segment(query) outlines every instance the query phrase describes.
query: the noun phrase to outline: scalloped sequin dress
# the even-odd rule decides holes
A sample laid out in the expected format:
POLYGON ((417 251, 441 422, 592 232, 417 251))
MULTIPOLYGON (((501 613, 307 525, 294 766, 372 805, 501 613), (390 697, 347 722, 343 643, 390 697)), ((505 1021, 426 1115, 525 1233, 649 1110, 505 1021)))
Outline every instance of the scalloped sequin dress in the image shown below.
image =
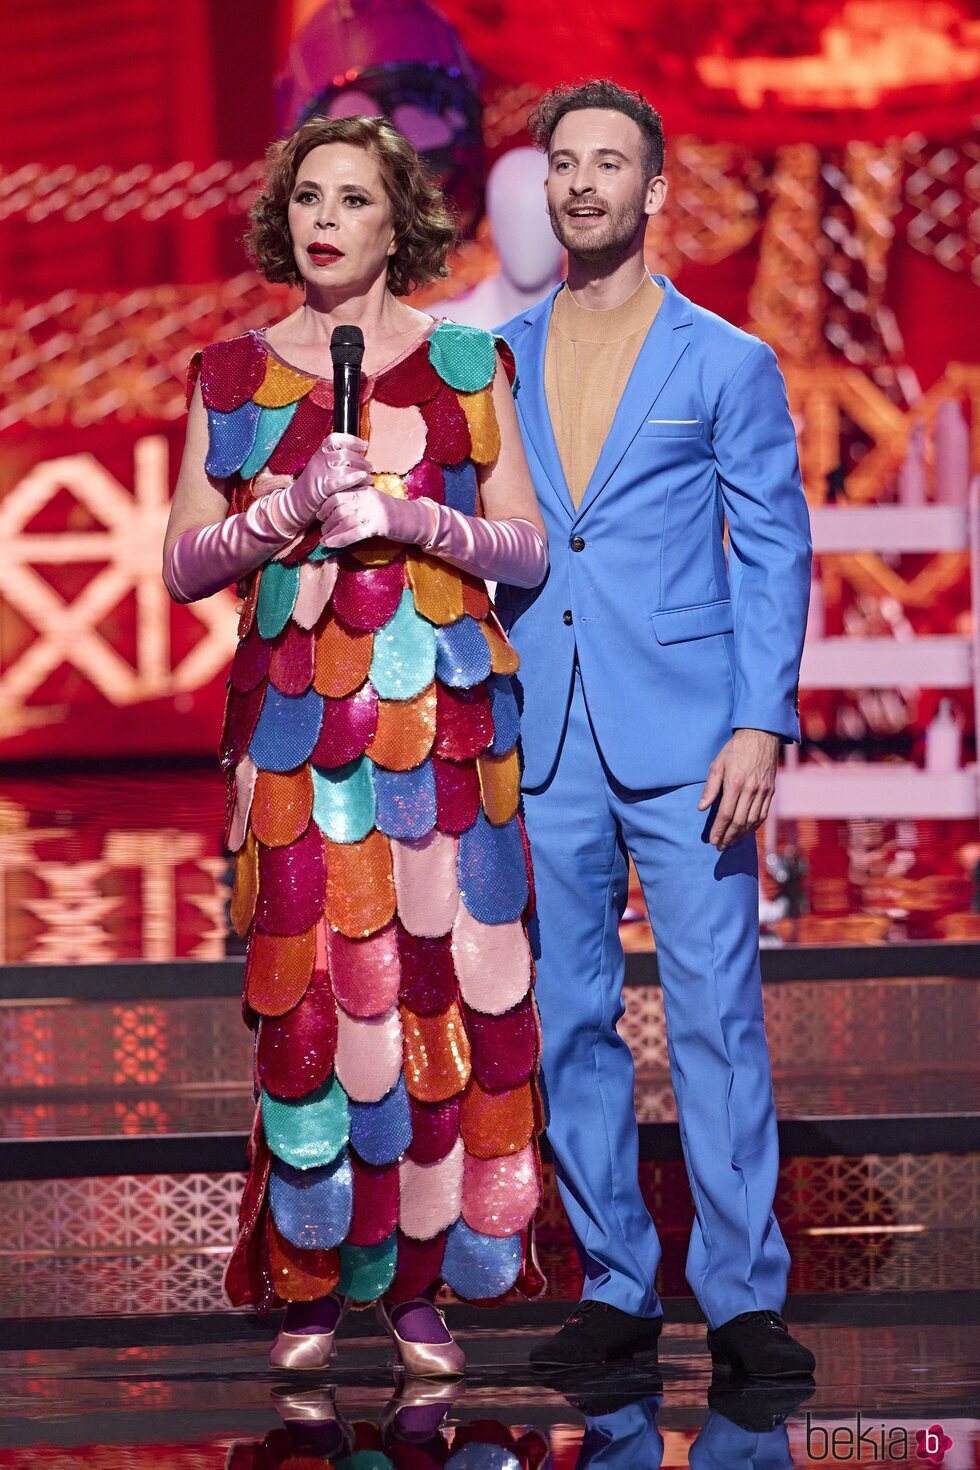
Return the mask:
MULTIPOLYGON (((537 1072, 540 1041, 526 924, 533 902, 530 860, 519 806, 518 709, 511 677, 519 666, 481 581, 411 547, 374 538, 339 553, 323 549, 315 526, 240 584, 243 604, 220 753, 230 783, 226 844, 237 857, 231 921, 247 942, 244 1017, 253 1032, 256 1108, 237 1241, 224 1278, 230 1302, 264 1309, 338 1290, 364 1305, 389 1291, 403 1300, 441 1279, 465 1300, 496 1301, 516 1286, 530 1296, 544 1289, 529 1240, 541 1190, 537 1072)), ((361 427, 379 490, 405 498, 427 496, 469 515, 480 514, 476 466, 496 459, 500 440, 492 399, 496 343, 489 333, 443 321, 403 358, 362 385, 361 427)), ((287 365, 255 331, 197 353, 188 382, 200 381, 209 421, 208 473, 228 482, 232 513, 298 474, 332 428, 332 382, 287 365)))

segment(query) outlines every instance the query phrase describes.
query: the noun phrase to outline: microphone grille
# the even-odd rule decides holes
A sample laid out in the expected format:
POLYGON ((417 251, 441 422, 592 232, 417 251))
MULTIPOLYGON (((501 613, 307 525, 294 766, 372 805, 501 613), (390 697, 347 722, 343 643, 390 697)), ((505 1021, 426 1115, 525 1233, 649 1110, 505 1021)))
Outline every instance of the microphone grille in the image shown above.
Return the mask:
POLYGON ((330 346, 331 359, 335 367, 346 365, 357 367, 361 365, 365 348, 363 332, 359 327, 352 325, 341 325, 334 329, 331 337, 330 346))

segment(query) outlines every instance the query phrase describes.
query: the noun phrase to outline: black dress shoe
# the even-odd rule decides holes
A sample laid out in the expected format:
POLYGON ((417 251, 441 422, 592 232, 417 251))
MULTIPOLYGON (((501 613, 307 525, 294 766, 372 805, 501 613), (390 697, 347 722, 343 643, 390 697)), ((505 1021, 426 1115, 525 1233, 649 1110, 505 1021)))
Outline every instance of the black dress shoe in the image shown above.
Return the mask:
POLYGON ((814 1395, 816 1389, 812 1380, 798 1379, 781 1383, 736 1383, 730 1380, 723 1387, 715 1384, 708 1388, 707 1400, 708 1408, 722 1415, 737 1426, 751 1433, 768 1433, 781 1425, 804 1402, 814 1395))
POLYGON ((557 1334, 532 1349, 529 1356, 532 1366, 540 1370, 579 1368, 631 1359, 637 1353, 655 1352, 662 1327, 662 1317, 638 1318, 598 1299, 581 1302, 557 1334))
POLYGON ((773 1310, 754 1310, 738 1314, 716 1330, 707 1332, 707 1343, 715 1369, 729 1369, 737 1378, 805 1378, 812 1375, 815 1365, 814 1354, 790 1335, 783 1319, 773 1310))

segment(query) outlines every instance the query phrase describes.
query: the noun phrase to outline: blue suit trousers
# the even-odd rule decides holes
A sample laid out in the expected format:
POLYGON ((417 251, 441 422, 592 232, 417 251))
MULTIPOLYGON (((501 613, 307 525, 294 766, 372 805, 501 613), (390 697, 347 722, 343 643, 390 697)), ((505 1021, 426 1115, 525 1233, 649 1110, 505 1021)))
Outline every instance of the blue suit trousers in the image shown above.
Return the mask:
POLYGON ((758 957, 758 876, 756 838, 750 833, 721 854, 707 840, 715 810, 697 811, 703 782, 636 792, 620 786, 602 761, 588 712, 578 668, 558 761, 544 786, 524 792, 525 815, 535 868, 537 915, 531 930, 537 965, 536 992, 543 1028, 542 1078, 558 1182, 585 1273, 585 1294, 640 1317, 663 1313, 653 1280, 662 1254, 657 1232, 640 1193, 633 1059, 616 1026, 623 1013, 624 958, 618 930, 628 893, 628 854, 634 858, 655 933, 664 1001, 670 1068, 695 1216, 685 1274, 711 1328, 743 1311, 782 1308, 790 1257, 772 1210, 779 1156, 758 957))

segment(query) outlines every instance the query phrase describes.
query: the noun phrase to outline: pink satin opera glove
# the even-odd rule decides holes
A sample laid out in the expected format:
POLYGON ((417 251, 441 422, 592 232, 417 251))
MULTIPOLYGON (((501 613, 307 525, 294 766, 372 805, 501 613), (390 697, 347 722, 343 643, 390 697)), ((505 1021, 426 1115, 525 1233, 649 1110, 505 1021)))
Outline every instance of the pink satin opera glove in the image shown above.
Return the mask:
POLYGON ((469 516, 424 497, 409 502, 370 488, 333 493, 324 514, 322 544, 336 549, 377 536, 413 545, 477 577, 529 588, 539 585, 548 568, 547 541, 533 524, 520 518, 492 520, 469 516))
POLYGON ((348 491, 369 481, 371 470, 364 456, 365 442, 347 435, 332 433, 295 481, 258 498, 246 511, 227 516, 222 522, 183 532, 172 545, 164 571, 164 581, 173 600, 186 604, 213 595, 258 567, 319 519, 324 507, 337 491, 348 491))

